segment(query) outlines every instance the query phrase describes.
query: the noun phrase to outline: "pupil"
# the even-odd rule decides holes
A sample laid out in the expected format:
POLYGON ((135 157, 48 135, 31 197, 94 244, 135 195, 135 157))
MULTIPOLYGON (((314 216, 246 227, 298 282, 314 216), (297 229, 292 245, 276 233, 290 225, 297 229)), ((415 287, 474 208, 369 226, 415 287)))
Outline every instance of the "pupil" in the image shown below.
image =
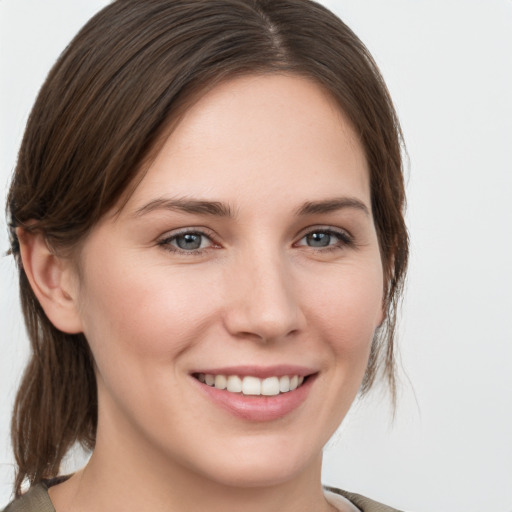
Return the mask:
POLYGON ((199 249, 201 245, 201 235, 193 234, 184 234, 177 238, 176 243, 180 249, 190 250, 199 249))
POLYGON ((308 234, 307 239, 308 243, 310 246, 319 247, 324 247, 329 245, 330 241, 330 235, 326 233, 313 233, 309 235, 308 234))

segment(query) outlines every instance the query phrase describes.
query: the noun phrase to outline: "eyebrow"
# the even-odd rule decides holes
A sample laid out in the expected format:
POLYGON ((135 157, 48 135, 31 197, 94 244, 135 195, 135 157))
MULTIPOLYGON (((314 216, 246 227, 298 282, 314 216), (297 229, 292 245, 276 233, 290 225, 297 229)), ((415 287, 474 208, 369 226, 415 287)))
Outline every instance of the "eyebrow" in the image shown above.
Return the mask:
POLYGON ((366 204, 357 198, 349 197, 344 197, 340 198, 336 198, 319 201, 309 202, 304 203, 297 211, 297 216, 303 216, 317 214, 323 214, 332 212, 347 208, 359 210, 370 216, 370 211, 366 204))
POLYGON ((212 201, 196 200, 184 198, 158 198, 137 209, 134 213, 134 216, 141 216, 157 210, 166 210, 212 216, 225 217, 233 217, 233 212, 229 205, 216 201, 212 201))
MULTIPOLYGON (((134 216, 139 217, 158 210, 166 210, 210 216, 234 218, 233 209, 227 204, 217 201, 198 200, 183 198, 158 198, 137 209, 134 213, 134 216)), ((303 216, 328 213, 348 208, 359 210, 370 216, 369 209, 364 202, 356 198, 350 197, 343 197, 316 201, 307 202, 300 206, 296 211, 296 216, 303 216)))

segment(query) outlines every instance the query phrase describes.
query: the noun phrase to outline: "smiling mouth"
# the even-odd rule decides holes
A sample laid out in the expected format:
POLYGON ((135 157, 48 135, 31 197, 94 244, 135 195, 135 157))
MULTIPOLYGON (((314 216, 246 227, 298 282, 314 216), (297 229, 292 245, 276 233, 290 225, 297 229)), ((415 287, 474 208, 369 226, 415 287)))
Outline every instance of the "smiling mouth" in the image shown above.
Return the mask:
POLYGON ((230 393, 240 394, 250 396, 274 396, 290 392, 302 386, 308 377, 296 375, 287 375, 279 377, 273 376, 261 379, 253 376, 247 376, 241 377, 237 375, 230 375, 197 373, 192 376, 202 383, 220 390, 224 390, 230 393))

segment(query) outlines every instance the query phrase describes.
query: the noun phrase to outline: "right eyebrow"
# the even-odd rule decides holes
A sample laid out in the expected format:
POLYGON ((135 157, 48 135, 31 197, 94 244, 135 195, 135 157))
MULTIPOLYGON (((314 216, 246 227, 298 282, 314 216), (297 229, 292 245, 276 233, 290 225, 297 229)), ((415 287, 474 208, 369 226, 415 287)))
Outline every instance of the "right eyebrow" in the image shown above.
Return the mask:
POLYGON ((137 209, 134 213, 134 217, 139 217, 155 211, 162 210, 175 211, 202 215, 222 217, 234 217, 233 212, 230 206, 224 203, 217 201, 212 201, 196 200, 184 198, 158 198, 137 209))

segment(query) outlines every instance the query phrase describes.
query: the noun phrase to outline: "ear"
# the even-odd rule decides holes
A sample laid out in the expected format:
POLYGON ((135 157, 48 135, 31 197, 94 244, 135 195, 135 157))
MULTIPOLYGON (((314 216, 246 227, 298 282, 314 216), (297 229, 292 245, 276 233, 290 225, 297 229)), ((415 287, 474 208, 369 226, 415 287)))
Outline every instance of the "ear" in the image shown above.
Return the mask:
POLYGON ((23 268, 33 291, 37 298, 47 317, 56 328, 64 332, 72 334, 82 332, 82 326, 80 316, 78 312, 78 290, 76 273, 72 267, 71 262, 55 255, 49 248, 44 236, 40 233, 31 233, 18 227, 17 233, 20 244, 20 251, 23 268))

